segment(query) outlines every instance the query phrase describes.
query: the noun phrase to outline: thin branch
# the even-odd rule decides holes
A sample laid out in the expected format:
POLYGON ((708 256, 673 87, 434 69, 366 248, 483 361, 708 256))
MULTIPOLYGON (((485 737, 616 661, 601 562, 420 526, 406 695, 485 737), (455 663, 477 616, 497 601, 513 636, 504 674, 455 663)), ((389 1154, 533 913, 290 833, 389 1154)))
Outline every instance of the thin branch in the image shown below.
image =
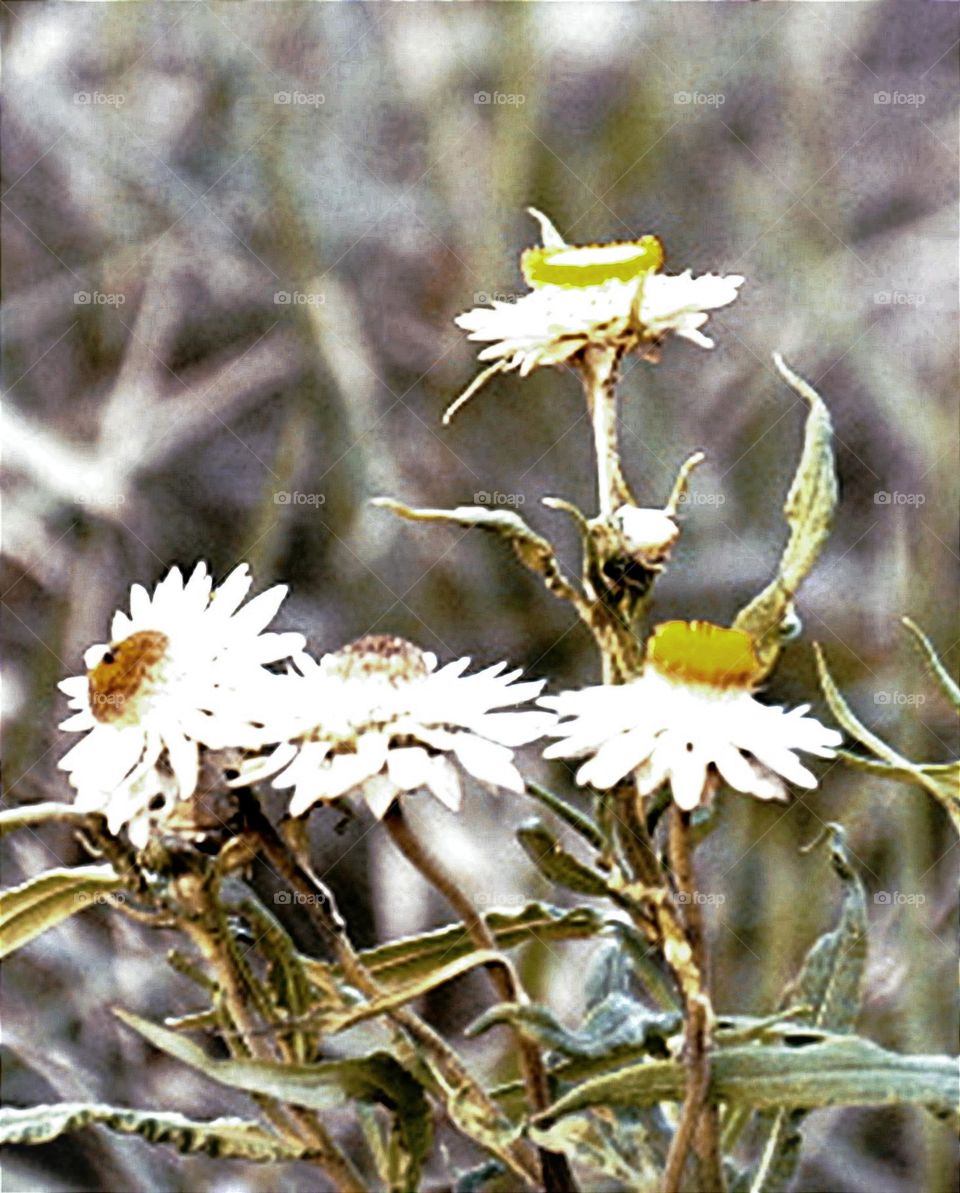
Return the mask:
MULTIPOLYGON (((382 820, 397 848, 435 890, 444 897, 460 920, 477 949, 498 952, 498 947, 492 932, 469 898, 422 845, 406 820, 399 800, 394 800, 382 820)), ((520 1065, 531 1108, 534 1114, 547 1109, 552 1100, 548 1076, 537 1044, 517 1028, 516 1035, 520 1065)), ((547 1193, 568 1193, 576 1188, 565 1156, 540 1149, 539 1154, 544 1185, 547 1193)), ((504 1002, 522 1004, 529 1001, 512 965, 504 958, 502 964, 490 967, 488 972, 499 998, 504 1002)))
POLYGON ((684 986, 685 1010, 685 1061, 687 1068, 687 1086, 676 1131, 672 1141, 663 1178, 662 1193, 680 1193, 684 1169, 691 1146, 695 1150, 699 1165, 698 1187, 708 1193, 722 1193, 724 1188, 719 1149, 719 1119, 717 1107, 709 1103, 710 1055, 713 1014, 706 985, 707 966, 702 914, 693 870, 690 831, 690 813, 681 810, 674 803, 670 810, 669 839, 669 857, 679 899, 684 911, 684 925, 694 964, 700 976, 699 990, 684 986))

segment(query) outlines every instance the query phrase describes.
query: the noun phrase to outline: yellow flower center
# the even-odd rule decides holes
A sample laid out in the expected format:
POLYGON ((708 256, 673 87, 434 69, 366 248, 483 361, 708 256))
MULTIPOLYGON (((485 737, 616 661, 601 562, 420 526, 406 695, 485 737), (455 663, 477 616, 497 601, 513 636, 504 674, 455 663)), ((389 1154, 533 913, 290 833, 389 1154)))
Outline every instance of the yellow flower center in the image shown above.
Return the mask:
POLYGON ((170 640, 159 631, 140 631, 109 647, 100 662, 88 672, 89 703, 92 714, 101 723, 132 724, 138 720, 149 697, 156 692, 163 680, 164 665, 170 640))
POLYGON ((367 635, 344 647, 334 654, 326 656, 322 665, 325 672, 342 680, 367 679, 385 679, 394 685, 426 676, 428 671, 423 652, 417 647, 404 639, 387 635, 367 635))
POLYGON ((700 621, 689 622, 677 620, 664 623, 656 627, 647 644, 647 662, 662 674, 690 683, 700 683, 719 688, 752 688, 761 676, 762 669, 751 637, 745 632, 700 621))
POLYGON ((521 268, 525 279, 531 287, 550 285, 576 288, 600 285, 610 281, 630 282, 646 273, 658 270, 664 263, 663 243, 654 235, 647 235, 636 241, 584 246, 540 247, 528 249, 521 255, 521 268))

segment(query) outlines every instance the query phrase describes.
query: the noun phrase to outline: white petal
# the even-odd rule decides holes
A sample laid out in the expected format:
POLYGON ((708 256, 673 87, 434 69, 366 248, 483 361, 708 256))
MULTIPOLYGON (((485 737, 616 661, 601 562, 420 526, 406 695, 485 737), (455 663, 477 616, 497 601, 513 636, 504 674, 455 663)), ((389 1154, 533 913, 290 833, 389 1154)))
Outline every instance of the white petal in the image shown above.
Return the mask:
POLYGON ((685 749, 675 750, 670 767, 670 780, 674 801, 682 810, 691 811, 700 804, 707 778, 707 763, 703 756, 695 748, 690 750, 685 749))
POLYGON ((363 786, 363 793, 366 803, 377 820, 382 820, 391 805, 401 792, 388 774, 379 774, 367 780, 363 786))
POLYGON ((511 750, 465 732, 457 735, 454 750, 460 762, 467 771, 480 781, 521 793, 525 790, 523 779, 513 763, 513 755, 511 750))
POLYGON ((459 811, 462 799, 462 790, 458 773, 456 769, 446 757, 434 756, 428 761, 427 785, 437 799, 453 812, 459 811))
POLYGON ((133 621, 122 611, 117 611, 114 615, 111 624, 111 640, 115 642, 119 642, 131 635, 135 629, 133 621))
MULTIPOLYGON (((60 769, 83 776, 95 776, 97 786, 107 791, 122 782, 138 763, 143 755, 146 742, 144 733, 136 727, 127 727, 120 729, 100 724, 76 744, 57 762, 60 769)), ((82 785, 87 783, 81 779, 82 785)))
POLYGON ((85 703, 88 691, 89 679, 85 676, 67 678, 58 682, 58 688, 68 696, 74 699, 82 699, 85 703))
POLYGON ((138 583, 131 586, 130 599, 130 606, 132 623, 142 629, 149 622, 152 611, 152 604, 146 589, 138 583))
POLYGON ((775 742, 764 742, 752 739, 747 747, 760 763, 789 781, 803 787, 811 789, 816 787, 816 778, 799 760, 794 753, 775 742))
POLYGON ((252 635, 260 633, 275 616, 287 593, 287 586, 277 585, 260 594, 233 616, 231 623, 231 633, 237 635, 252 635))
POLYGON ((87 648, 83 656, 85 668, 89 671, 97 667, 102 661, 104 656, 108 649, 108 644, 94 644, 87 648))
POLYGON ((184 604, 184 609, 194 616, 201 614, 206 608, 208 604, 212 586, 212 579, 208 573, 205 563, 199 562, 188 580, 183 592, 184 604))
POLYGON ((757 776, 756 771, 737 749, 727 743, 718 743, 718 747, 712 751, 714 763, 723 779, 738 792, 756 794, 757 776))
POLYGON ((234 570, 212 595, 207 614, 223 621, 230 618, 240 606, 252 585, 252 578, 247 564, 240 564, 234 570))
POLYGON ((655 739, 648 729, 642 728, 620 735, 603 744, 594 757, 579 770, 577 778, 581 784, 590 784, 605 791, 640 765, 649 757, 654 747, 655 739))
POLYGON ((532 712, 519 712, 493 713, 478 717, 470 723, 470 729, 478 735, 488 738, 506 746, 514 747, 530 743, 548 734, 557 722, 553 714, 532 712))
POLYGON ((81 731, 93 729, 97 723, 95 719, 89 711, 84 710, 76 713, 59 724, 59 728, 68 731, 81 731))
POLYGON ((426 784, 429 770, 429 755, 422 747, 391 748, 387 753, 387 768, 391 780, 402 790, 414 790, 426 784))
POLYGON ((177 781, 179 798, 183 800, 189 799, 195 793, 198 776, 199 760, 197 743, 175 731, 165 731, 163 735, 172 771, 177 781))
POLYGON ((566 243, 560 235, 548 217, 533 207, 528 207, 526 211, 539 223, 541 230, 541 239, 544 247, 555 248, 566 247, 566 243))

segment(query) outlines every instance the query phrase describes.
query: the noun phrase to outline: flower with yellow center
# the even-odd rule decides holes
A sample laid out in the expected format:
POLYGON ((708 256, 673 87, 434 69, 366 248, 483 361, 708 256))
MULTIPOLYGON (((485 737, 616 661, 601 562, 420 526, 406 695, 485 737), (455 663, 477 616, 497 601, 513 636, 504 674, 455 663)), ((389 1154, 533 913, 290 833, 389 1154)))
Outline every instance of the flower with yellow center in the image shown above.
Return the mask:
POLYGON ((784 779, 808 789, 817 785, 814 775, 797 759, 796 750, 831 759, 842 737, 809 716, 806 704, 790 711, 760 703, 754 695, 762 673, 752 640, 746 633, 702 622, 671 621, 658 626, 648 642, 643 675, 625 685, 593 687, 539 700, 559 715, 560 722, 551 734, 561 739, 545 749, 544 757, 586 759, 577 772, 577 782, 607 790, 632 773, 641 795, 649 795, 668 782, 676 804, 689 811, 704 801, 716 774, 738 791, 764 799, 786 799, 784 779))
POLYGON ((277 585, 240 608, 252 584, 247 565, 238 566, 216 591, 204 563, 199 563, 185 583, 179 568, 173 568, 150 595, 140 584, 131 588, 130 615, 118 610, 111 625, 112 643, 91 646, 85 653, 86 674, 60 682, 74 712, 60 728, 86 734, 59 762, 77 791, 77 806, 104 813, 113 834, 125 826, 135 844, 146 844, 152 809, 160 820, 163 809, 192 796, 197 784, 200 747, 254 749, 282 740, 284 733, 266 728, 275 706, 273 693, 282 680, 264 667, 303 650, 304 638, 298 633, 262 633, 277 611, 287 589, 277 585))
POLYGON ((513 748, 541 737, 555 723, 551 714, 536 710, 494 711, 526 702, 541 693, 543 681, 515 682, 521 671, 504 672, 505 662, 471 675, 463 675, 471 660, 465 658, 438 668, 437 657, 400 638, 372 634, 316 661, 304 655, 295 661, 301 675, 287 677, 287 698, 302 720, 299 730, 283 748, 243 769, 239 782, 250 782, 283 768, 274 780, 274 787, 294 789, 289 808, 292 817, 304 815, 318 801, 331 801, 355 791, 361 792, 374 814, 380 819, 399 794, 425 788, 452 810, 458 810, 462 796, 458 765, 485 784, 522 793, 525 784, 513 761, 513 748))
POLYGON ((531 291, 514 302, 493 301, 489 307, 477 307, 457 317, 454 322, 469 333, 469 339, 488 343, 477 359, 492 362, 444 414, 444 423, 494 374, 515 369, 524 377, 535 368, 571 362, 588 346, 651 353, 671 333, 710 349, 714 343, 700 331, 710 311, 735 301, 743 276, 707 274, 694 278, 690 269, 676 277, 660 272, 665 257, 659 238, 649 234, 636 241, 584 246, 567 246, 546 215, 530 209, 542 228, 543 246, 525 250, 520 265, 531 291))

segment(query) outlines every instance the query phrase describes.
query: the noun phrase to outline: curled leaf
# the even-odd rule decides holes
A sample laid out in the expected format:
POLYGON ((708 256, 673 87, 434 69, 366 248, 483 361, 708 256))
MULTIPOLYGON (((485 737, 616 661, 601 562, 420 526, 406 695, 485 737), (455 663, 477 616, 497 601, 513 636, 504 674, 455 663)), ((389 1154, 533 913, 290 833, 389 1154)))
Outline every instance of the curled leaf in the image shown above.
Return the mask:
POLYGON ((451 523, 468 528, 478 528, 496 534, 509 541, 521 563, 531 571, 541 576, 549 590, 557 596, 574 604, 584 619, 589 623, 589 609, 584 600, 563 573, 551 542, 536 533, 515 511, 487 506, 460 506, 449 510, 435 509, 415 509, 390 498, 374 498, 371 503, 409 521, 442 522, 451 523))
POLYGON ((610 1058, 625 1054, 632 1058, 643 1052, 660 1056, 667 1055, 666 1039, 683 1031, 682 1013, 664 1014, 653 1012, 627 995, 611 994, 584 1018, 579 1029, 575 1031, 565 1027, 547 1007, 534 1004, 521 1005, 501 1004, 484 1013, 467 1028, 465 1034, 471 1037, 477 1036, 502 1023, 514 1024, 549 1049, 565 1057, 589 1059, 610 1058))
POLYGON ((814 645, 820 682, 829 707, 837 721, 848 734, 876 757, 870 758, 842 750, 838 752, 840 758, 851 767, 891 780, 905 782, 921 787, 941 803, 960 835, 960 760, 941 764, 915 763, 905 758, 865 726, 857 717, 842 695, 827 668, 824 655, 819 646, 814 645))
POLYGON ((783 510, 790 532, 775 578, 735 617, 734 628, 746 631, 754 640, 765 674, 773 668, 786 633, 790 633, 795 621, 793 601, 800 584, 812 568, 829 535, 837 500, 837 484, 832 446, 832 424, 826 405, 813 389, 790 369, 779 354, 774 354, 774 362, 779 372, 791 387, 809 405, 802 454, 783 510))
POLYGON ((144 1111, 93 1103, 63 1103, 22 1108, 6 1107, 0 1109, 0 1145, 35 1145, 47 1143, 65 1134, 98 1124, 120 1133, 138 1135, 151 1143, 169 1144, 182 1153, 204 1152, 214 1157, 269 1163, 299 1159, 306 1153, 274 1135, 258 1123, 234 1118, 222 1118, 206 1121, 189 1119, 179 1113, 162 1111, 144 1111))

